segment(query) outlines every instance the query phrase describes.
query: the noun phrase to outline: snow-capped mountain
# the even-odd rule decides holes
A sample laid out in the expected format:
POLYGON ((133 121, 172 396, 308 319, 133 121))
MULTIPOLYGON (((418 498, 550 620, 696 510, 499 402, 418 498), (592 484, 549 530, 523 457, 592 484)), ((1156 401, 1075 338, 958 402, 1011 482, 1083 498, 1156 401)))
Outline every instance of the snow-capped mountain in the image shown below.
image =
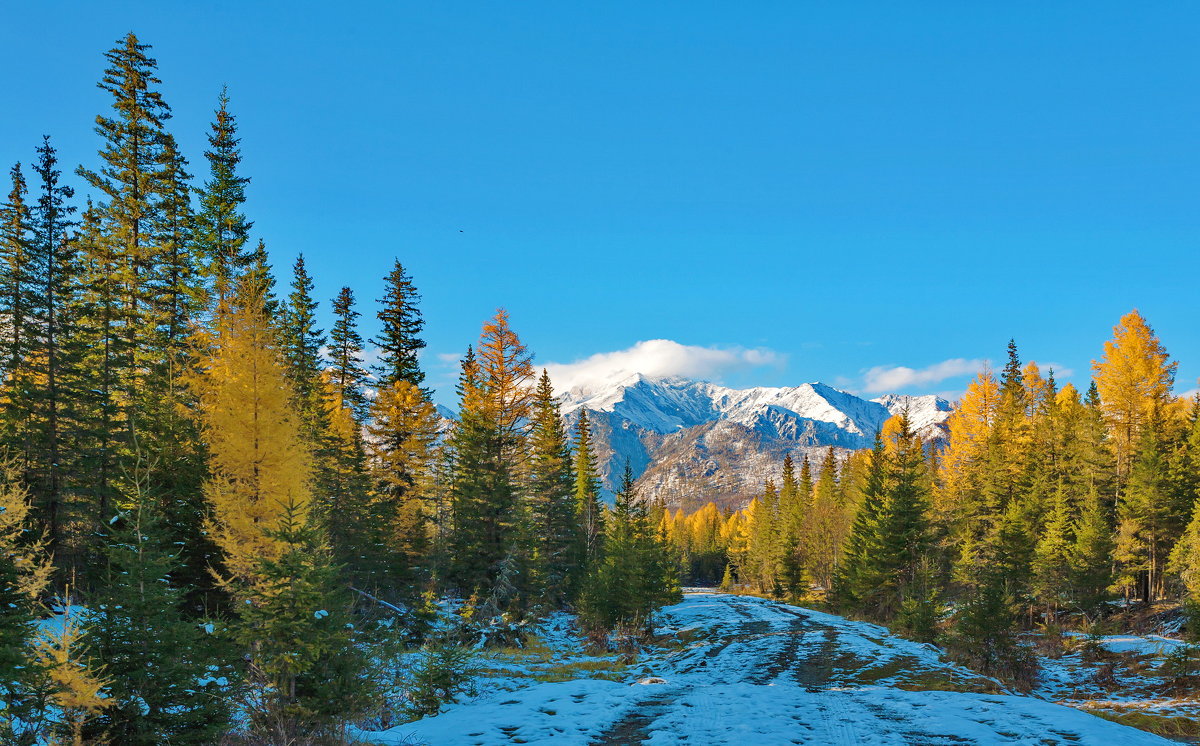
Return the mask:
POLYGON ((628 459, 644 498, 688 509, 712 500, 724 506, 738 507, 761 488, 764 478, 778 473, 783 457, 789 450, 798 461, 804 455, 819 463, 820 452, 831 445, 841 451, 870 447, 876 432, 888 418, 907 407, 915 429, 926 439, 940 439, 952 407, 948 401, 932 395, 912 397, 891 394, 870 401, 820 383, 807 383, 794 387, 736 389, 677 377, 655 378, 637 374, 600 384, 574 388, 560 397, 563 412, 572 428, 583 408, 589 411, 606 489, 611 493, 628 459))

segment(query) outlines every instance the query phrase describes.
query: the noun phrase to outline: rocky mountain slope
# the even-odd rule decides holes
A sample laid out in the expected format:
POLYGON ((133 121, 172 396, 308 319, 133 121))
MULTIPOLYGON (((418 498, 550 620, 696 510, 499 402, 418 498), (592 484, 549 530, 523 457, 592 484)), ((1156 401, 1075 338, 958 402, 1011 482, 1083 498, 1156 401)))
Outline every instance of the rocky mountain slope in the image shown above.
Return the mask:
POLYGON ((885 420, 907 407, 915 428, 925 439, 943 438, 951 404, 935 396, 912 397, 889 395, 870 401, 817 382, 792 387, 735 389, 682 378, 652 378, 637 374, 601 384, 574 388, 561 396, 562 411, 573 428, 581 410, 588 410, 596 440, 606 489, 610 496, 628 459, 644 498, 689 510, 712 500, 724 507, 739 507, 761 488, 764 478, 777 473, 786 452, 818 462, 829 445, 842 452, 868 447, 885 420))

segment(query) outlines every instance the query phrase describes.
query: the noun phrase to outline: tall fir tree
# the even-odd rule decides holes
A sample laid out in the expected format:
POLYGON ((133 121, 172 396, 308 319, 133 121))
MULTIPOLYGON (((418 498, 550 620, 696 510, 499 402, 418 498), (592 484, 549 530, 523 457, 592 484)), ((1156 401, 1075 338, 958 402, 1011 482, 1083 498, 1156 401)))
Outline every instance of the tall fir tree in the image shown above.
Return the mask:
POLYGON ((533 402, 531 355, 510 326, 507 313, 502 308, 484 327, 470 367, 464 366, 460 417, 452 441, 455 458, 453 482, 451 487, 454 515, 454 533, 451 540, 452 569, 458 587, 468 593, 487 594, 501 578, 502 562, 514 551, 521 520, 521 474, 526 458, 528 424, 533 402))
POLYGON ((251 258, 247 245, 252 226, 243 213, 246 187, 251 179, 239 174, 241 155, 236 118, 230 110, 227 89, 222 89, 208 138, 208 150, 204 153, 209 165, 209 177, 199 191, 199 211, 196 217, 196 246, 203 260, 216 303, 222 303, 233 290, 240 275, 250 266, 251 258))
POLYGON ((331 303, 335 320, 329 334, 332 382, 340 398, 360 422, 364 419, 369 405, 365 389, 369 375, 363 365, 363 340, 357 328, 357 320, 361 315, 355 308, 354 292, 348 287, 343 287, 331 303))
POLYGON ((576 516, 574 488, 575 484, 570 447, 548 373, 543 369, 536 393, 530 439, 529 507, 531 514, 531 540, 534 546, 533 561, 537 594, 551 606, 563 606, 576 583, 578 572, 579 527, 576 516))
POLYGON ((577 564, 582 575, 599 558, 602 548, 605 512, 601 497, 601 483, 592 442, 593 435, 586 409, 581 409, 576 423, 573 452, 574 494, 575 507, 579 529, 579 546, 577 564))
POLYGON ((377 315, 381 324, 380 334, 372 341, 379 351, 378 361, 372 368, 379 388, 384 389, 402 380, 420 388, 426 376, 420 366, 419 354, 426 344, 421 335, 425 323, 419 307, 420 295, 408 273, 397 258, 392 270, 386 277, 386 290, 377 315))

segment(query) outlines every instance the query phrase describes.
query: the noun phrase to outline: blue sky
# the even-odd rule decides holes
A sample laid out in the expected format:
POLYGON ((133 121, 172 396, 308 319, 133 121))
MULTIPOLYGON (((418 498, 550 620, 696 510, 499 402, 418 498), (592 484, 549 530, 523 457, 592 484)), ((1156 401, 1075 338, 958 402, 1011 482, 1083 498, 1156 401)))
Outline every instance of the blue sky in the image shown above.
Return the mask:
POLYGON ((599 354, 586 370, 602 369, 607 361, 716 378, 735 385, 783 385, 818 379, 863 392, 886 386, 914 393, 961 391, 976 361, 1001 358, 1012 336, 1026 357, 1054 363, 1080 383, 1121 314, 1141 308, 1179 363, 1179 390, 1193 389, 1200 374, 1200 58, 1195 43, 1200 7, 1190 3, 794 3, 343 2, 20 3, 6 9, 0 40, 7 116, 0 117, 0 164, 29 160, 42 133, 53 134, 66 164, 94 162, 93 116, 108 105, 96 86, 106 49, 130 28, 155 49, 177 136, 200 172, 204 136, 220 86, 228 83, 252 183, 247 208, 285 280, 296 252, 306 254, 324 304, 343 283, 355 288, 367 318, 394 256, 402 258, 424 295, 431 380, 440 385, 494 308, 504 305, 540 363, 571 363, 599 354))

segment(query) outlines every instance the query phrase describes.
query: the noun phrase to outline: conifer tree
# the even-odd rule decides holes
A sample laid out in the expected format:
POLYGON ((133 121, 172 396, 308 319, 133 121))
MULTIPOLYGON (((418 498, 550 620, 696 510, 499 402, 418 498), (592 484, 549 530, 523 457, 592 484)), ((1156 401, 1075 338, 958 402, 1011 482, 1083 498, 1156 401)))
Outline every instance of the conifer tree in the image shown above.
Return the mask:
POLYGON ((359 422, 367 415, 368 402, 365 391, 368 375, 363 365, 363 340, 357 329, 357 320, 361 315, 355 308, 354 292, 348 287, 343 287, 332 303, 335 321, 330 333, 330 351, 332 380, 338 395, 359 422))
POLYGON ((264 743, 294 743, 299 737, 345 740, 347 724, 366 709, 372 688, 366 677, 367 666, 350 613, 350 601, 328 547, 300 505, 294 501, 284 506, 274 527, 266 531, 270 541, 280 549, 273 556, 259 558, 252 571, 257 581, 246 589, 245 603, 239 606, 238 637, 252 653, 251 682, 260 696, 250 712, 252 736, 264 743))
POLYGON ((555 607, 563 605, 577 577, 579 536, 575 507, 575 479, 571 467, 571 454, 559 409, 548 373, 544 369, 536 392, 530 441, 529 503, 532 515, 532 540, 535 548, 533 560, 538 592, 546 602, 555 607))
POLYGON ((209 178, 199 192, 199 212, 196 217, 196 245, 204 261, 218 304, 226 301, 241 274, 250 266, 251 258, 246 246, 252 225, 242 212, 249 178, 239 175, 238 170, 241 160, 236 118, 229 108, 228 92, 223 87, 208 137, 209 149, 204 153, 209 165, 209 178))
POLYGON ((45 552, 44 542, 38 537, 28 492, 21 483, 20 474, 14 463, 0 464, 0 699, 7 704, 0 712, 0 739, 9 738, 15 743, 25 729, 18 721, 27 721, 37 708, 39 683, 44 673, 36 663, 32 649, 39 598, 48 584, 51 568, 45 552))
POLYGON ((507 312, 502 309, 485 326, 471 366, 464 365, 460 419, 453 438, 455 460, 452 493, 455 526, 451 546, 455 578, 461 590, 485 594, 500 577, 501 562, 511 554, 521 518, 520 472, 526 458, 526 431, 533 403, 531 355, 509 325, 507 312))
POLYGON ((401 380, 421 388, 425 377, 419 363, 419 353, 426 345, 421 337, 424 321, 418 305, 420 297, 410 277, 400 262, 396 259, 393 269, 387 276, 385 295, 380 301, 379 319, 381 323, 381 332, 373 342, 379 350, 379 361, 373 368, 380 390, 386 388, 401 380))
POLYGON ((316 326, 316 311, 318 304, 313 298, 313 282, 307 270, 303 254, 298 254, 293 266, 293 277, 282 315, 280 336, 281 346, 289 377, 296 391, 298 406, 311 440, 322 428, 319 415, 321 408, 321 373, 323 368, 322 349, 327 343, 323 331, 316 326))
POLYGON ((1089 492, 1085 500, 1074 532, 1075 536, 1071 554, 1071 571, 1076 605, 1086 614, 1099 614, 1109 597, 1108 590, 1112 581, 1112 552, 1113 548, 1112 531, 1105 514, 1103 503, 1098 492, 1093 488, 1089 492))
POLYGON ((219 738, 228 723, 226 699, 216 683, 221 665, 213 656, 214 647, 197 623, 183 615, 183 592, 169 583, 178 563, 164 540, 167 535, 146 494, 137 494, 129 511, 119 515, 105 549, 106 564, 84 624, 92 654, 104 662, 104 672, 110 683, 106 691, 108 706, 97 712, 87 721, 82 732, 90 739, 106 739, 123 744, 153 746, 159 744, 208 744, 219 738))
POLYGON ((31 217, 27 201, 28 187, 19 162, 10 171, 11 188, 4 203, 0 207, 0 294, 0 333, 4 342, 0 364, 0 374, 8 377, 25 357, 26 329, 29 323, 28 294, 30 223, 31 217))
POLYGON ((613 629, 630 637, 639 637, 650 628, 652 614, 663 605, 676 601, 679 596, 677 571, 669 556, 669 550, 657 537, 645 506, 636 499, 631 468, 627 464, 605 534, 603 559, 590 570, 580 602, 582 619, 592 628, 613 629))
POLYGON ((1141 314, 1135 309, 1123 317, 1115 328, 1113 339, 1105 343, 1104 356, 1093 363, 1096 390, 1101 410, 1112 435, 1118 476, 1122 483, 1129 473, 1138 439, 1144 427, 1156 409, 1160 410, 1170 399, 1177 363, 1169 361, 1169 355, 1141 314))
POLYGON ((203 490, 213 509, 210 532, 221 551, 228 580, 253 582, 260 561, 278 558, 282 550, 280 543, 263 532, 277 525, 285 505, 302 517, 312 501, 309 489, 310 456, 304 445, 274 332, 268 323, 262 304, 262 291, 244 278, 227 306, 218 309, 206 358, 192 384, 199 402, 204 439, 208 449, 211 475, 203 490))
POLYGON ((417 584, 423 577, 425 556, 429 550, 428 520, 430 516, 427 504, 434 474, 439 423, 437 412, 421 390, 410 382, 402 379, 381 390, 372 404, 367 445, 373 484, 373 495, 366 518, 379 533, 369 541, 379 549, 381 580, 401 601, 415 601, 417 594, 417 584))
POLYGON ((575 508, 579 527, 580 548, 577 563, 583 573, 592 565, 600 555, 603 537, 605 512, 600 496, 601 484, 592 443, 592 431, 586 408, 580 410, 575 430, 573 471, 575 480, 574 489, 575 508))
POLYGON ((69 404, 75 400, 73 386, 78 360, 77 349, 70 344, 73 323, 71 303, 79 273, 69 233, 75 224, 71 217, 75 208, 66 202, 73 196, 72 188, 61 184, 55 151, 47 137, 39 148, 36 172, 38 176, 37 199, 30 212, 29 273, 29 318, 32 323, 27 332, 27 359, 14 379, 13 404, 29 416, 26 438, 27 473, 48 532, 49 552, 62 553, 68 517, 64 505, 64 493, 66 489, 64 431, 70 420, 69 404))

